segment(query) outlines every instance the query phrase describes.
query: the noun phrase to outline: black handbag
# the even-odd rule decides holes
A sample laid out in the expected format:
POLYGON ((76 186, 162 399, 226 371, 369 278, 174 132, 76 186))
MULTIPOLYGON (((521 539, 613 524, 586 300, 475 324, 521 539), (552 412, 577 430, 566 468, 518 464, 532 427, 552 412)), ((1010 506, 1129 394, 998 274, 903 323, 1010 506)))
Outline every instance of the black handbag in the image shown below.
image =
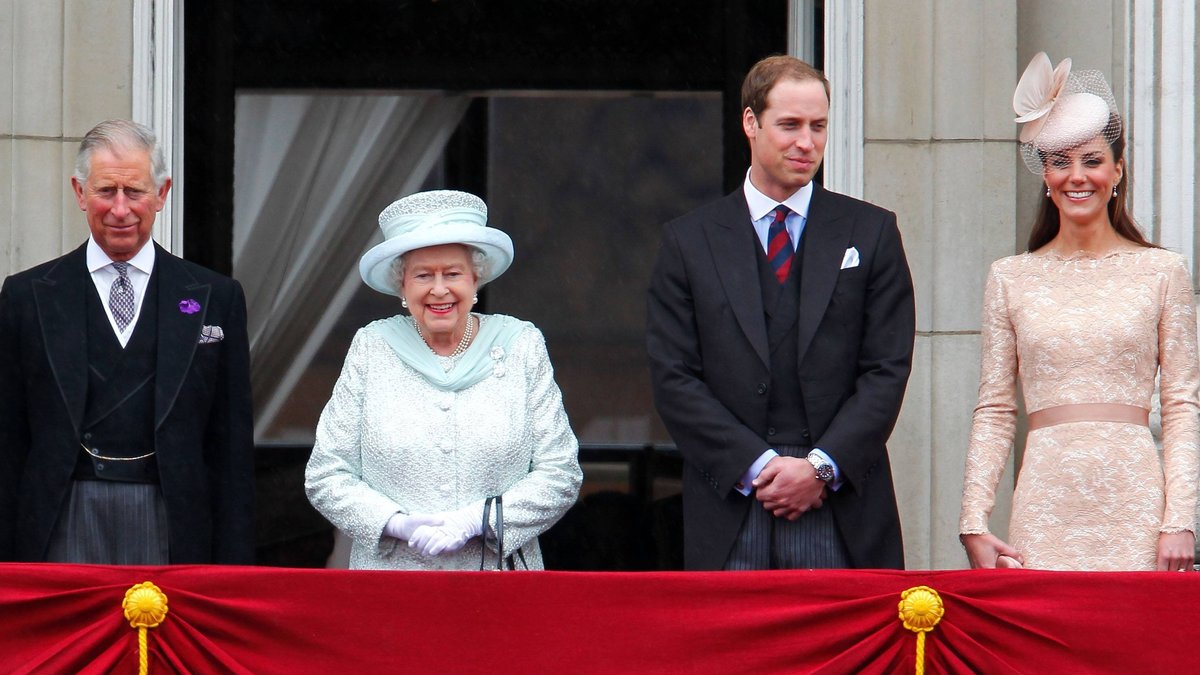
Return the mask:
POLYGON ((496 570, 517 570, 516 563, 517 558, 527 571, 529 567, 522 552, 518 547, 514 558, 514 554, 504 555, 504 535, 503 502, 502 495, 486 498, 483 513, 482 530, 485 534, 485 543, 482 549, 480 571, 484 570, 486 565, 486 555, 488 548, 486 544, 486 534, 489 530, 490 514, 494 503, 496 515, 496 525, 494 531, 496 542, 497 558, 496 570))

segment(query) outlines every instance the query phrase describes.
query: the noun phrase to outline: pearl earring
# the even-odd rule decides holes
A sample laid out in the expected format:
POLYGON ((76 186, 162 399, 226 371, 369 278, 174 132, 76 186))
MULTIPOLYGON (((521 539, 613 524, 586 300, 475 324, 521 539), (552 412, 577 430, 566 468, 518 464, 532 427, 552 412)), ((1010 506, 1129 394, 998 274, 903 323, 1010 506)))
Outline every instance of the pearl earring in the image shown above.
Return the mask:
POLYGON ((479 299, 477 294, 475 296, 474 294, 472 305, 477 304, 479 299))
POLYGON ((1114 184, 1112 192, 1112 196, 1115 198, 1118 196, 1118 192, 1117 185, 1114 184))
POLYGON ((408 307, 407 299, 401 298, 401 302, 402 308, 403 308, 407 309, 408 307))
POLYGON ((1051 197, 1051 191, 1049 187, 1047 185, 1045 195, 1047 198, 1051 197))

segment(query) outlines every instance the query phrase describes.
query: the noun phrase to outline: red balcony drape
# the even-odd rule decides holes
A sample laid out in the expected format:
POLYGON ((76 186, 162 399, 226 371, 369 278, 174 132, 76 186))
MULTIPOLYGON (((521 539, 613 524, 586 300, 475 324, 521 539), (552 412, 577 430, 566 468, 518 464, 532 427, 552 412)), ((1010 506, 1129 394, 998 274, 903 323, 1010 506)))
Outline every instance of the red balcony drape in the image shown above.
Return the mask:
POLYGON ((1195 640, 1200 634, 1200 573, 1058 573, 1021 570, 969 571, 795 571, 739 573, 369 572, 209 566, 123 567, 76 565, 0 564, 0 673, 137 672, 137 633, 123 617, 121 603, 130 586, 150 580, 168 597, 168 616, 149 636, 150 672, 212 673, 555 672, 588 673, 913 673, 916 638, 897 618, 901 592, 920 584, 935 589, 944 601, 945 616, 925 640, 925 670, 934 673, 1196 672, 1195 640))

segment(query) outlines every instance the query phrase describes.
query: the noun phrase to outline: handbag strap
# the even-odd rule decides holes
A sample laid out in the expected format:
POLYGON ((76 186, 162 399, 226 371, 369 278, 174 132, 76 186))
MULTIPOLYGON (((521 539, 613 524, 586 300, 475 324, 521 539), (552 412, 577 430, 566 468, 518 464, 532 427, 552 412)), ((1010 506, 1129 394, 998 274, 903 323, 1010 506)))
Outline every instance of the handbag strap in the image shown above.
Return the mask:
MULTIPOLYGON (((497 543, 497 570, 504 570, 504 537, 503 504, 502 495, 493 497, 488 497, 485 501, 483 512, 482 530, 485 542, 490 523, 490 515, 494 503, 496 516, 496 525, 493 529, 497 543)), ((480 570, 484 570, 486 566, 486 556, 487 548, 486 543, 482 546, 480 570)))
POLYGON ((503 500, 502 495, 497 495, 494 499, 496 515, 496 526, 495 531, 497 542, 497 557, 498 555, 497 569, 501 570, 505 570, 504 563, 505 559, 504 548, 504 530, 503 507, 503 500))
MULTIPOLYGON (((496 525, 493 529, 496 538, 497 562, 496 570, 516 570, 516 563, 512 554, 505 556, 504 549, 504 533, 503 500, 502 494, 486 499, 484 504, 482 530, 485 534, 485 541, 490 522, 490 514, 494 503, 496 518, 496 525)), ((486 566, 486 555, 487 547, 485 544, 482 548, 480 571, 484 570, 486 566)), ((530 569, 522 551, 519 547, 515 555, 519 558, 525 569, 530 569)))

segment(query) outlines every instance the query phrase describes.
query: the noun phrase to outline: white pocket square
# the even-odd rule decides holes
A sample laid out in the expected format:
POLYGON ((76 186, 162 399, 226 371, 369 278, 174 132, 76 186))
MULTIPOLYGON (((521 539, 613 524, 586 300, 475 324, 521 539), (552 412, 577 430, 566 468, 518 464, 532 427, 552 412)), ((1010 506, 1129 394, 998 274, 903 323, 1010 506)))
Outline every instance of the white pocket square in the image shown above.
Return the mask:
POLYGON ((224 337, 223 329, 219 326, 213 326, 205 325, 202 328, 198 344, 208 344, 221 341, 224 337))
POLYGON ((856 267, 860 264, 860 260, 859 253, 854 246, 847 248, 844 254, 840 269, 843 270, 856 267))

